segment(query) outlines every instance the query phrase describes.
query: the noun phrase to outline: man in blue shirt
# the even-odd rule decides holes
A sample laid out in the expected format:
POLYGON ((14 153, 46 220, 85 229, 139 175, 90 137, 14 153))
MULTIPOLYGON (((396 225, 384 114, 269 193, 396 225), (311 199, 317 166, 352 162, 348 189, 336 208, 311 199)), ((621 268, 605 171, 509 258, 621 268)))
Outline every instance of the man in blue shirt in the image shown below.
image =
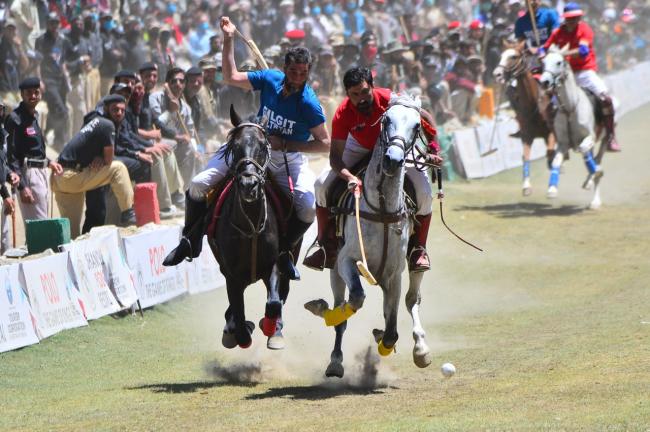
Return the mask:
POLYGON ((535 15, 535 20, 539 41, 536 40, 537 38, 534 33, 531 17, 529 12, 517 19, 515 26, 515 37, 520 41, 525 40, 529 42, 529 46, 534 47, 542 46, 550 36, 553 31, 560 26, 560 21, 557 12, 553 9, 544 7, 540 7, 540 0, 530 0, 530 5, 535 15))
MULTIPOLYGON (((288 223, 288 231, 282 243, 278 264, 280 271, 295 281, 301 277, 294 265, 294 258, 291 251, 315 219, 314 173, 308 168, 308 160, 304 153, 328 153, 330 148, 330 137, 325 124, 325 117, 315 92, 306 84, 312 64, 312 56, 306 48, 298 47, 290 49, 285 56, 284 71, 270 70, 247 72, 238 72, 235 66, 233 42, 236 29, 227 16, 221 19, 221 27, 224 34, 222 67, 224 83, 244 89, 260 91, 260 107, 258 115, 268 119, 267 127, 271 149, 271 162, 269 168, 277 184, 288 193, 290 189, 290 181, 286 174, 287 168, 293 184, 295 216, 288 223), (282 149, 287 151, 287 167, 282 149)), ((164 265, 176 265, 185 258, 199 256, 203 232, 192 236, 190 229, 196 221, 204 216, 206 207, 205 201, 207 192, 226 176, 229 169, 220 150, 211 160, 204 171, 195 176, 190 183, 187 197, 185 226, 180 245, 169 254, 164 265)))

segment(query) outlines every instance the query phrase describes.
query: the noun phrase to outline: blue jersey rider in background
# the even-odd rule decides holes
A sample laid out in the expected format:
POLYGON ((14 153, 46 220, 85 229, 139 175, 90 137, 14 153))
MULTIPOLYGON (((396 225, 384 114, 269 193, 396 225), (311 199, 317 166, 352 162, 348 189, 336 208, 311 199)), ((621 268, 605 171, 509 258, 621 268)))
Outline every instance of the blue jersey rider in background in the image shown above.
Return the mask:
MULTIPOLYGON (((291 252, 315 218, 314 173, 308 168, 308 159, 304 153, 328 153, 330 149, 330 137, 325 124, 325 118, 317 96, 307 82, 312 63, 311 53, 304 47, 291 48, 286 53, 283 71, 267 70, 248 72, 238 72, 235 65, 233 41, 236 28, 226 16, 221 18, 221 27, 224 35, 223 48, 223 77, 225 83, 247 90, 261 90, 259 116, 268 118, 267 128, 271 147, 271 162, 269 169, 279 187, 289 195, 290 187, 283 151, 287 151, 287 162, 289 174, 293 183, 294 214, 288 222, 288 231, 282 240, 278 265, 280 272, 296 281, 300 276, 294 264, 294 258, 291 252)), ((229 171, 221 149, 209 162, 206 169, 192 179, 187 196, 185 228, 179 246, 170 253, 165 261, 164 265, 176 265, 186 258, 199 256, 203 232, 194 235, 189 229, 206 214, 206 195, 229 171)))

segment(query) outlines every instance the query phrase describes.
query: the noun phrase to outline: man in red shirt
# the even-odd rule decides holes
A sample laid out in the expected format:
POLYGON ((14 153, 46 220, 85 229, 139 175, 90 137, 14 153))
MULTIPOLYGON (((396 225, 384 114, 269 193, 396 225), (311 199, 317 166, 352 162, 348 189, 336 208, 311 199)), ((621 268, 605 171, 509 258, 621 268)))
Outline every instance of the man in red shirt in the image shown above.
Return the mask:
MULTIPOLYGON (((349 170, 372 151, 378 140, 381 129, 380 118, 389 106, 392 91, 385 88, 374 88, 372 74, 369 69, 356 67, 347 71, 343 79, 347 96, 338 108, 332 121, 332 136, 329 160, 331 168, 327 167, 319 177, 315 185, 317 207, 316 211, 319 249, 302 261, 305 266, 318 270, 325 268, 333 268, 337 254, 337 247, 334 224, 327 208, 327 194, 330 186, 338 176, 350 184, 359 184, 363 183, 349 170)), ((414 184, 418 209, 416 215, 417 223, 409 243, 409 271, 427 271, 431 265, 425 249, 432 208, 433 191, 427 174, 407 165, 406 175, 414 184)), ((421 115, 433 126, 433 121, 431 115, 422 110, 421 115)), ((431 141, 430 145, 437 153, 438 147, 433 138, 428 136, 431 141)), ((442 159, 436 157, 438 162, 442 159)))
POLYGON ((584 13, 577 3, 570 2, 565 5, 563 15, 564 23, 554 31, 539 52, 542 56, 551 45, 562 47, 568 44, 570 51, 566 54, 579 86, 591 92, 599 98, 604 116, 604 124, 606 131, 609 151, 620 151, 620 147, 615 138, 614 105, 605 83, 597 74, 597 63, 595 53, 593 49, 593 31, 589 25, 580 19, 584 13))

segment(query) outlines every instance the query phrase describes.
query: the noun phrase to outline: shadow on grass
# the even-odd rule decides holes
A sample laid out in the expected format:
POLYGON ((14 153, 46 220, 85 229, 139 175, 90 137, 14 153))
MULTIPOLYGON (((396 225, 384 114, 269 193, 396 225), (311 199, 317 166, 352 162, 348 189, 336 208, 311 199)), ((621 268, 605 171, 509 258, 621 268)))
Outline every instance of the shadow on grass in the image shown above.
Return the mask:
MULTIPOLYGON (((263 393, 250 395, 245 398, 247 400, 260 400, 274 398, 289 398, 295 400, 323 400, 348 395, 359 395, 364 396, 384 393, 383 389, 375 386, 375 388, 351 385, 352 384, 343 383, 339 385, 320 384, 308 386, 300 386, 280 387, 270 388, 263 393)), ((388 388, 387 386, 382 388, 388 388)))
POLYGON ((501 204, 481 206, 460 206, 455 208, 454 211, 480 211, 495 215, 501 218, 542 217, 563 216, 569 216, 582 213, 586 210, 586 206, 570 205, 553 206, 552 204, 524 202, 510 204, 501 204))
POLYGON ((230 382, 220 381, 196 381, 198 382, 178 383, 168 383, 148 384, 132 387, 126 387, 127 390, 149 390, 155 393, 191 393, 207 389, 218 387, 230 387, 234 386, 243 387, 253 387, 257 385, 256 383, 230 382))

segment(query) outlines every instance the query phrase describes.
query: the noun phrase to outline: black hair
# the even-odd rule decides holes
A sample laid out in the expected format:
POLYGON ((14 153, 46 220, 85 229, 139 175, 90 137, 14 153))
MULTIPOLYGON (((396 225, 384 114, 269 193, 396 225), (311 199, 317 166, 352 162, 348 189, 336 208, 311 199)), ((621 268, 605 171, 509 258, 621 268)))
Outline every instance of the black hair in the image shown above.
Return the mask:
POLYGON ((373 87, 373 79, 371 71, 367 68, 361 67, 355 67, 348 70, 345 74, 343 80, 344 87, 346 91, 350 88, 358 85, 365 81, 370 87, 373 87))
POLYGON ((313 60, 312 56, 310 52, 307 48, 301 47, 294 47, 289 49, 285 55, 284 66, 287 67, 293 64, 307 64, 311 68, 313 60))
POLYGON ((185 72, 182 68, 176 67, 171 67, 167 72, 165 78, 165 82, 170 82, 170 81, 173 77, 179 73, 182 73, 184 78, 186 74, 185 72))

